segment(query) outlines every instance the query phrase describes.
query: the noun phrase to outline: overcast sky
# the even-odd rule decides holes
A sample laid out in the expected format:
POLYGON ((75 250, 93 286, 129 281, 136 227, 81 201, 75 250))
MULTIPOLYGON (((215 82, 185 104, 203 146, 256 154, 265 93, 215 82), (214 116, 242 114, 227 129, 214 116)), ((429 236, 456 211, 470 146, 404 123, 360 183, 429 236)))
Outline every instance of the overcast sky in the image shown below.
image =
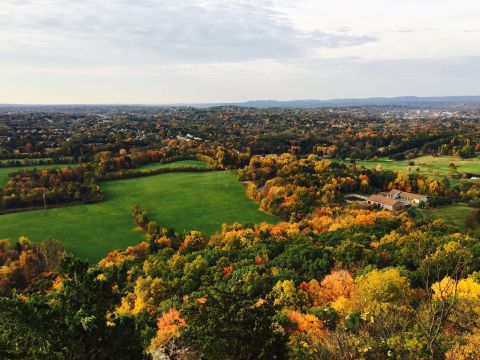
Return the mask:
POLYGON ((411 95, 426 96, 455 95, 480 95, 480 0, 472 0, 217 0, 0 0, 0 103, 139 103, 222 102, 258 99, 327 99, 334 98, 411 95))

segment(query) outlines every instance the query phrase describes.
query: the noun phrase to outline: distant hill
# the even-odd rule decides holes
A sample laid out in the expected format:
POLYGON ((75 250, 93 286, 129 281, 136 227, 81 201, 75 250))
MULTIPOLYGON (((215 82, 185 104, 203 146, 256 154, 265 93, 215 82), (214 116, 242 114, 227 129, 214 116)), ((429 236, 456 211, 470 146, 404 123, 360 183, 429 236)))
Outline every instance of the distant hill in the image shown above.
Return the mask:
POLYGON ((426 97, 405 96, 401 97, 395 97, 389 98, 385 97, 365 98, 338 99, 324 100, 294 100, 288 101, 266 100, 258 100, 229 104, 239 106, 263 108, 281 107, 292 108, 310 108, 319 107, 342 106, 430 106, 445 106, 462 105, 475 104, 480 105, 480 96, 459 96, 437 97, 426 97))
POLYGON ((255 100, 243 102, 219 103, 187 103, 165 104, 93 104, 49 105, 31 105, 27 104, 21 105, 0 104, 0 110, 17 110, 21 109, 31 111, 65 110, 70 111, 104 110, 113 108, 127 110, 147 108, 184 107, 209 108, 214 107, 233 106, 259 108, 309 108, 332 107, 359 106, 401 106, 424 107, 456 107, 472 105, 480 106, 480 96, 461 96, 427 97, 403 96, 401 97, 384 97, 362 98, 333 99, 327 100, 289 100, 285 101, 273 100, 255 100))

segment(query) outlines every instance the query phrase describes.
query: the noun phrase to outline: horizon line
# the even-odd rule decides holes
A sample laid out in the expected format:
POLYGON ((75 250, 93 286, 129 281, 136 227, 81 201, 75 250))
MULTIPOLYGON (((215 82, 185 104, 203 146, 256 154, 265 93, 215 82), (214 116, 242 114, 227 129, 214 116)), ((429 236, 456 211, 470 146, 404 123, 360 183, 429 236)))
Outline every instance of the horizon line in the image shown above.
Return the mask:
POLYGON ((384 100, 409 99, 426 99, 467 98, 477 98, 480 102, 480 95, 453 95, 431 96, 402 95, 398 96, 383 96, 361 97, 332 98, 324 99, 309 98, 303 99, 289 99, 285 100, 271 99, 255 99, 235 101, 189 102, 161 102, 157 103, 147 102, 122 102, 76 103, 72 102, 58 103, 24 103, 20 102, 10 103, 0 103, 0 106, 191 106, 198 105, 202 106, 209 105, 217 106, 226 105, 234 105, 247 103, 264 102, 276 102, 280 103, 299 102, 322 102, 324 103, 342 101, 358 101, 384 100))

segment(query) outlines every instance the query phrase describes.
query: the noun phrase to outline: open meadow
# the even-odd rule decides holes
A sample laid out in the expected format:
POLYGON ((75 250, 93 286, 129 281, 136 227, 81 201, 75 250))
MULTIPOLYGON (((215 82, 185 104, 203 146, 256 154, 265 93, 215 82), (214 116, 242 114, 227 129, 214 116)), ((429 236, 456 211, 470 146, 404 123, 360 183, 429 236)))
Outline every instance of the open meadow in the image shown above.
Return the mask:
POLYGON ((179 160, 181 161, 177 161, 170 163, 150 163, 139 167, 138 170, 144 171, 153 170, 164 168, 168 168, 189 167, 193 167, 206 168, 209 166, 206 162, 198 160, 179 160))
POLYGON ((441 219, 447 223, 454 226, 458 227, 460 229, 464 229, 468 221, 471 221, 472 217, 471 216, 475 209, 466 205, 466 204, 459 203, 446 206, 442 206, 437 208, 427 209, 415 208, 415 217, 420 220, 432 220, 430 221, 441 219))
POLYGON ((2 159, 0 160, 0 164, 4 164, 8 162, 14 161, 23 164, 27 161, 31 164, 36 164, 42 161, 50 161, 53 159, 49 157, 42 157, 40 158, 32 158, 14 159, 2 159))
POLYGON ((199 230, 209 235, 221 229, 222 223, 276 222, 276 218, 258 210, 258 205, 246 197, 244 187, 237 179, 235 174, 228 172, 207 172, 195 173, 179 172, 131 179, 108 181, 100 183, 106 200, 98 203, 51 209, 0 215, 0 238, 15 240, 20 236, 24 235, 36 242, 50 237, 61 241, 65 248, 81 258, 94 262, 102 258, 110 251, 117 248, 124 249, 128 246, 137 244, 145 238, 143 232, 135 228, 131 216, 132 205, 137 202, 143 211, 147 211, 151 219, 156 221, 163 227, 174 228, 178 231, 189 230, 199 230))

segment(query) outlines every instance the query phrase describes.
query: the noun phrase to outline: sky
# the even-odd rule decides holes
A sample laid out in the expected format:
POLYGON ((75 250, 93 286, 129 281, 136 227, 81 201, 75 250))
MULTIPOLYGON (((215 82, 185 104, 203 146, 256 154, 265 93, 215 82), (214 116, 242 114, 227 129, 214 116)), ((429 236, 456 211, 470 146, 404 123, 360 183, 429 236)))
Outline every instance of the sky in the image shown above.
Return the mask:
POLYGON ((47 104, 113 103, 148 104, 233 102, 261 99, 281 100, 386 97, 411 95, 424 96, 480 95, 480 1, 474 0, 137 0, 0 0, 0 103, 47 104))

